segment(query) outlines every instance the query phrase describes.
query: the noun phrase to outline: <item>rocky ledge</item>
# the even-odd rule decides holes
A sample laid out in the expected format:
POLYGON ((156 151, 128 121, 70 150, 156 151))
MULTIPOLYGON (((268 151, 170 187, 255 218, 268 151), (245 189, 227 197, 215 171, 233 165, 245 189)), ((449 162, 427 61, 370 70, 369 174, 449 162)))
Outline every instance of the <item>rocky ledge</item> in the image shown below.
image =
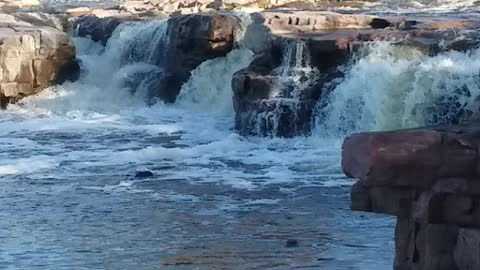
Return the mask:
POLYGON ((68 34, 58 29, 42 24, 33 24, 31 20, 21 20, 20 16, 0 14, 0 104, 3 108, 7 103, 14 102, 22 97, 34 94, 47 87, 55 83, 64 81, 70 79, 78 73, 78 65, 75 60, 75 48, 69 44, 68 34))
MULTIPOLYGON (((169 18, 167 23, 166 38, 162 39, 155 44, 151 44, 158 53, 157 57, 150 59, 150 63, 161 67, 164 72, 150 83, 151 87, 151 96, 158 97, 167 102, 174 103, 182 86, 190 77, 193 70, 206 60, 226 56, 235 46, 238 39, 237 35, 241 32, 242 26, 240 18, 233 14, 215 13, 203 13, 176 16, 169 18)), ((124 12, 108 11, 97 12, 79 17, 73 24, 79 36, 89 37, 93 40, 105 44, 120 23, 148 20, 153 18, 126 15, 124 12)))
POLYGON ((478 31, 470 31, 480 29, 480 19, 475 16, 453 16, 419 17, 389 16, 385 17, 360 14, 344 14, 331 12, 308 10, 283 10, 279 11, 266 11, 252 14, 253 23, 248 26, 243 43, 256 53, 256 58, 249 67, 236 73, 232 82, 236 115, 236 127, 244 135, 282 136, 287 137, 309 134, 312 127, 311 119, 315 104, 333 89, 337 80, 342 78, 341 66, 347 64, 359 50, 374 41, 389 41, 400 46, 410 46, 428 55, 433 55, 445 50, 456 50, 463 51, 476 47, 480 42, 478 31))
MULTIPOLYGON (((346 14, 314 10, 288 10, 282 9, 257 12, 250 14, 251 22, 246 26, 246 16, 233 13, 212 12, 171 16, 168 20, 167 42, 158 44, 158 50, 167 56, 152 64, 160 65, 165 72, 164 76, 152 84, 155 95, 169 102, 174 102, 182 84, 188 80, 191 72, 205 60, 224 56, 238 46, 245 46, 255 53, 254 59, 248 67, 237 72, 232 78, 233 103, 236 114, 235 119, 236 129, 243 135, 278 136, 289 137, 309 134, 312 128, 312 114, 320 100, 335 88, 335 84, 343 78, 342 68, 349 64, 358 50, 369 45, 372 41, 385 40, 400 46, 409 46, 431 56, 446 50, 468 50, 480 44, 480 36, 476 30, 480 29, 480 17, 472 15, 416 16, 377 16, 361 14, 346 14)), ((90 36, 93 40, 106 44, 116 27, 123 22, 149 20, 153 17, 122 10, 87 10, 74 23, 74 28, 80 36, 90 36)))
POLYGON ((397 223, 395 232, 396 252, 394 270, 465 270, 480 269, 480 124, 466 124, 461 126, 441 128, 428 128, 387 132, 354 134, 344 141, 342 157, 342 167, 347 176, 358 179, 351 191, 351 206, 353 210, 380 213, 397 216, 397 223))

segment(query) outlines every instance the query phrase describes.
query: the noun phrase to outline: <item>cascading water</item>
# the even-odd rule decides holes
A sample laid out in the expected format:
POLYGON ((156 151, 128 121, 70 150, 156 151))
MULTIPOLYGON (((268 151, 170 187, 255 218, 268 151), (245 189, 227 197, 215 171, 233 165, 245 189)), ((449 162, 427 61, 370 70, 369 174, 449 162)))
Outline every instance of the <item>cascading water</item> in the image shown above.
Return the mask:
POLYGON ((231 86, 232 77, 235 72, 248 66, 253 59, 254 53, 247 48, 243 43, 243 39, 248 25, 252 22, 250 15, 246 13, 238 13, 237 15, 243 25, 236 29, 235 35, 237 48, 233 49, 226 57, 215 58, 204 62, 191 72, 191 77, 187 82, 182 85, 181 89, 176 101, 176 104, 181 107, 197 111, 201 111, 209 113, 217 112, 221 115, 225 116, 232 117, 234 112, 232 103, 233 93, 231 86))
POLYGON ((297 100, 302 98, 303 90, 308 87, 311 82, 318 77, 319 71, 311 65, 310 54, 304 40, 285 40, 284 51, 281 66, 274 71, 273 73, 279 76, 279 84, 272 94, 272 98, 291 98, 297 100))
POLYGON ((308 128, 310 116, 311 91, 306 90, 312 86, 312 82, 319 78, 319 71, 311 65, 310 54, 304 40, 285 40, 283 46, 282 64, 272 72, 275 80, 268 99, 262 100, 257 111, 250 115, 248 126, 253 126, 253 134, 265 136, 288 136, 308 133, 308 128))
POLYGON ((113 112, 136 105, 143 106, 149 94, 149 85, 153 78, 157 77, 162 73, 162 69, 157 64, 161 56, 158 52, 162 51, 162 42, 165 42, 166 29, 167 21, 152 21, 145 23, 127 23, 119 26, 114 32, 105 47, 86 38, 76 37, 72 38, 77 50, 77 57, 80 61, 82 72, 79 81, 54 87, 43 92, 38 96, 25 99, 21 104, 63 114, 72 110, 83 110, 99 112, 113 112))
POLYGON ((239 70, 247 66, 253 58, 253 53, 246 48, 241 47, 232 51, 225 57, 208 60, 203 63, 193 71, 191 79, 184 84, 178 97, 176 102, 179 106, 211 112, 214 111, 225 113, 231 117, 233 113, 231 81, 234 73, 239 70))
MULTIPOLYGON (((479 52, 459 53, 449 52, 430 58, 415 50, 378 43, 347 69, 345 78, 323 100, 315 115, 317 124, 314 137, 276 138, 241 137, 233 129, 231 79, 233 72, 250 64, 252 53, 240 45, 227 56, 207 61, 193 71, 189 81, 185 83, 175 104, 145 103, 151 85, 164 71, 160 65, 166 26, 166 21, 126 23, 116 29, 105 47, 83 38, 74 38, 82 68, 81 80, 54 87, 9 107, 0 113, 0 175, 2 183, 0 210, 0 223, 0 267, 28 269, 174 269, 196 267, 238 269, 252 269, 304 267, 322 269, 389 269, 393 259, 391 231, 393 221, 380 217, 353 216, 348 206, 348 188, 352 183, 345 179, 339 167, 341 138, 346 133, 363 130, 376 130, 435 123, 459 117, 453 108, 468 108, 479 94, 478 86, 479 52), (286 239, 299 239, 295 252, 285 247, 286 239), (138 171, 151 171, 152 177, 134 177, 138 171), (374 236, 375 243, 368 242, 374 236)), ((286 44, 282 64, 275 74, 279 80, 271 99, 287 104, 258 115, 258 123, 267 123, 273 131, 296 118, 279 118, 281 107, 296 112, 319 72, 311 66, 307 46, 300 41, 286 44)))
POLYGON ((474 113, 479 112, 480 80, 478 71, 480 67, 480 49, 475 50, 464 53, 452 51, 429 57, 414 48, 402 46, 381 42, 377 42, 368 47, 365 56, 360 58, 351 65, 344 80, 338 84, 333 92, 323 98, 317 109, 316 116, 317 133, 332 136, 345 135, 353 132, 373 130, 378 131, 431 125, 459 123, 474 113))

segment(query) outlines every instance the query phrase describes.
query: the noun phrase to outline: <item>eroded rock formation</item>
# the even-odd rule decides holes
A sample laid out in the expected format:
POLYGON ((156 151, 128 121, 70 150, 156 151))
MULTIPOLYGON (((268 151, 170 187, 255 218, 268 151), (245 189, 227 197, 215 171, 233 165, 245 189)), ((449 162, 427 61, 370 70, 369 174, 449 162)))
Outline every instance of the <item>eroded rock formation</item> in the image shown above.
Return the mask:
POLYGON ((42 25, 34 25, 28 21, 23 21, 12 15, 0 14, 0 102, 3 108, 9 102, 13 102, 25 96, 32 95, 57 82, 62 82, 67 79, 71 79, 78 71, 78 65, 75 60, 75 49, 69 43, 69 39, 67 34, 53 27, 42 25))
POLYGON ((215 13, 217 14, 197 14, 177 16, 168 20, 167 37, 168 42, 165 51, 165 57, 162 64, 168 73, 163 84, 162 94, 164 99, 171 102, 175 101, 176 97, 179 93, 181 87, 190 77, 190 73, 204 61, 218 57, 224 57, 233 49, 236 39, 235 33, 241 28, 241 21, 235 16, 215 13))
POLYGON ((343 146, 342 167, 347 176, 360 180, 351 188, 351 206, 353 210, 381 213, 397 216, 397 224, 395 232, 396 254, 394 265, 394 270, 463 270, 480 269, 480 161, 478 153, 480 144, 480 126, 476 124, 467 124, 455 127, 418 129, 388 132, 355 134, 346 139, 343 146))
MULTIPOLYGON (((224 56, 235 47, 237 41, 255 52, 255 58, 249 67, 237 72, 232 80, 233 102, 236 114, 236 129, 244 135, 279 136, 288 137, 310 134, 312 127, 312 116, 321 98, 335 88, 335 84, 343 78, 342 68, 349 64, 358 49, 373 41, 388 40, 400 46, 414 47, 428 55, 433 55, 445 50, 468 50, 480 44, 480 39, 477 31, 470 31, 480 28, 480 20, 474 16, 470 17, 441 16, 433 17, 402 17, 398 16, 384 17, 359 14, 344 14, 321 11, 282 10, 257 12, 251 15, 252 22, 247 26, 241 42, 236 36, 242 26, 239 15, 228 13, 205 13, 174 16, 168 19, 168 25, 166 42, 157 45, 158 58, 149 63, 162 67, 162 74, 151 84, 153 95, 169 102, 175 101, 181 87, 190 77, 190 73, 203 62, 210 59, 224 56)), ((94 10, 76 20, 74 26, 80 36, 89 36, 94 40, 105 44, 119 24, 128 21, 150 20, 149 17, 122 10, 94 10)))
MULTIPOLYGON (((154 45, 157 52, 155 59, 149 59, 150 63, 161 67, 164 72, 151 82, 151 95, 158 97, 167 102, 174 102, 183 84, 190 78, 191 72, 206 60, 225 56, 233 49, 237 39, 236 35, 242 27, 240 19, 232 14, 212 13, 208 14, 192 14, 176 16, 168 19, 165 39, 154 45)), ((139 21, 146 18, 126 15, 125 13, 111 12, 107 13, 94 13, 81 17, 74 22, 74 28, 79 36, 84 36, 92 38, 92 40, 106 44, 116 27, 124 22, 139 21)))
POLYGON ((282 136, 287 137, 309 134, 312 127, 312 112, 319 99, 334 88, 335 79, 341 79, 343 74, 339 68, 348 63, 359 48, 370 42, 381 40, 390 41, 401 46, 409 46, 414 47, 428 55, 433 55, 446 50, 458 50, 463 51, 476 47, 480 42, 480 38, 477 31, 468 31, 480 28, 480 20, 460 17, 417 17, 413 18, 396 16, 385 17, 357 14, 343 14, 331 12, 315 11, 281 10, 283 11, 266 11, 252 14, 253 23, 248 26, 243 43, 256 53, 256 58, 249 67, 236 73, 232 85, 234 93, 234 105, 236 112, 236 127, 243 135, 282 136), (287 76, 291 76, 291 82, 284 83, 287 76), (292 69, 284 73, 286 68, 292 69))

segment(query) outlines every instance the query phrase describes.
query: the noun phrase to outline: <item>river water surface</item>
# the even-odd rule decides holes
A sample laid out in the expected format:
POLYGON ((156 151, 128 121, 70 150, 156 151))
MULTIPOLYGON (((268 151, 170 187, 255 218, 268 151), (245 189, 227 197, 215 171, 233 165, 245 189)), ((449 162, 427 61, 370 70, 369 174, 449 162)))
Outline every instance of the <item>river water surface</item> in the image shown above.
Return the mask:
POLYGON ((421 56, 417 51, 400 49, 385 43, 373 44, 366 56, 347 67, 345 77, 315 114, 313 136, 290 139, 243 137, 235 133, 230 82, 233 73, 249 64, 253 54, 241 46, 223 58, 207 61, 194 71, 175 104, 146 101, 145 77, 163 72, 149 60, 158 58, 152 46, 165 38, 165 21, 123 25, 118 28, 105 48, 84 38, 73 38, 82 64, 82 75, 79 81, 50 88, 36 96, 25 99, 0 113, 0 269, 299 269, 384 270, 392 268, 394 249, 393 233, 395 221, 392 217, 349 211, 349 191, 352 181, 345 178, 340 167, 341 144, 344 136, 354 131, 381 130, 437 123, 438 118, 428 118, 422 111, 434 116, 436 107, 455 116, 458 102, 466 104, 480 94, 478 72, 480 65, 480 50, 463 53, 448 52, 434 57, 421 56), (151 171, 153 176, 144 178, 134 177, 140 171, 151 171), (137 82, 136 90, 126 87, 132 78, 137 82), (449 92, 454 105, 441 100, 449 92), (467 94, 456 89, 468 89, 467 94))

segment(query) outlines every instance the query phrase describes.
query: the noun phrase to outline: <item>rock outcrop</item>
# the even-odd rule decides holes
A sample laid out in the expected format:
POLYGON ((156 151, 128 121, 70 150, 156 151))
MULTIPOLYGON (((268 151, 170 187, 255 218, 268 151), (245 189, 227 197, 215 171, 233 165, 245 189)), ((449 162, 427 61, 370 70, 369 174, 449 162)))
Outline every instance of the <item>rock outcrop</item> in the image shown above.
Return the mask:
POLYGON ((343 14, 331 12, 315 11, 281 10, 283 11, 266 11, 252 14, 253 23, 248 26, 242 43, 256 53, 256 58, 249 67, 236 73, 232 83, 234 94, 234 105, 236 112, 236 127, 243 135, 280 136, 289 137, 299 135, 308 135, 312 127, 312 111, 320 98, 334 88, 334 83, 343 77, 340 67, 348 63, 357 50, 370 42, 380 40, 390 41, 401 46, 409 46, 414 47, 428 55, 433 55, 445 50, 459 50, 464 51, 480 45, 480 36, 477 31, 469 31, 480 28, 480 20, 474 16, 470 18, 460 17, 417 17, 413 18, 396 16, 386 17, 358 14, 343 14))
POLYGON ((190 78, 191 72, 202 63, 207 60, 219 57, 224 57, 233 49, 236 39, 236 33, 241 27, 241 23, 238 17, 232 15, 215 13, 216 14, 197 14, 176 16, 168 20, 167 37, 167 42, 164 55, 165 57, 161 64, 167 73, 163 83, 163 88, 160 93, 161 97, 168 102, 174 102, 179 92, 182 85, 190 78))
POLYGON ((342 166, 346 175, 359 180, 351 189, 351 206, 353 210, 381 213, 397 216, 397 223, 395 232, 396 252, 394 270, 463 270, 480 269, 480 159, 478 154, 480 143, 480 126, 476 124, 466 124, 456 127, 419 129, 388 132, 355 134, 346 139, 343 146, 342 166))
POLYGON ((304 0, 300 1, 296 0, 139 0, 135 1, 127 1, 119 6, 121 10, 135 14, 143 14, 170 15, 189 14, 202 12, 225 11, 257 11, 266 9, 283 8, 312 9, 316 8, 323 9, 333 8, 339 6, 360 8, 366 3, 376 1, 374 0, 337 0, 333 1, 329 0, 304 0))
POLYGON ((32 95, 53 84, 68 79, 72 79, 78 72, 79 67, 75 60, 75 49, 69 43, 69 39, 67 34, 59 30, 52 27, 41 25, 34 25, 29 22, 23 21, 12 15, 0 14, 0 97, 2 108, 9 102, 13 102, 25 96, 32 95))
MULTIPOLYGON (((190 78, 190 73, 202 63, 207 60, 225 56, 233 49, 242 26, 239 18, 233 14, 210 13, 206 14, 192 14, 175 16, 167 20, 166 37, 154 45, 153 49, 159 52, 151 59, 149 64, 158 65, 163 71, 154 81, 149 82, 151 90, 149 96, 158 97, 167 102, 174 102, 180 91, 181 86, 190 78)), ((79 36, 86 36, 97 42, 106 44, 116 27, 124 22, 146 20, 146 17, 133 16, 120 12, 111 11, 106 13, 94 13, 80 17, 73 24, 79 36)))
POLYGON ((0 0, 0 8, 18 8, 33 7, 37 7, 41 5, 41 3, 37 0, 0 0))
POLYGON ((142 17, 116 10, 103 10, 99 9, 99 10, 88 11, 86 14, 82 14, 72 22, 72 27, 78 36, 83 37, 90 37, 93 41, 102 43, 104 46, 115 30, 121 23, 134 21, 138 21, 142 20, 142 17))

